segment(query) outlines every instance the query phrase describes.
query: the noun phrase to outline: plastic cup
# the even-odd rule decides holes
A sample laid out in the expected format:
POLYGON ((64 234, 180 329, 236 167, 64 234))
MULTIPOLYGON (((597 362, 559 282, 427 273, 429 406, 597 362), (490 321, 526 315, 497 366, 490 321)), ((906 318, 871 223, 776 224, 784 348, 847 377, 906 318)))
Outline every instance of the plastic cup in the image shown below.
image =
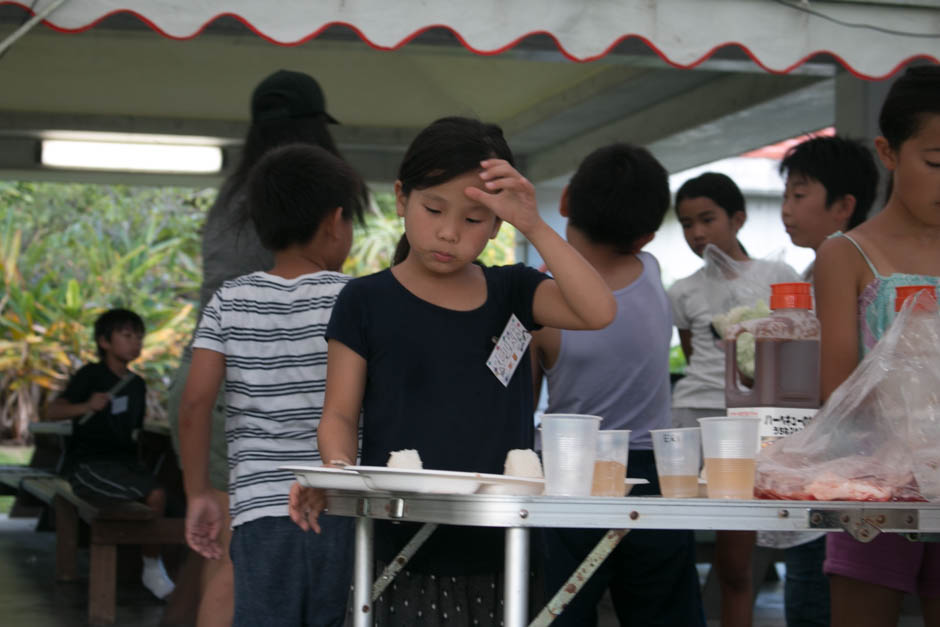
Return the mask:
POLYGON ((544 414, 541 421, 544 472, 545 476, 545 494, 563 496, 588 496, 591 492, 596 442, 601 418, 596 416, 573 414, 544 414))
POLYGON ((753 499, 756 462, 755 458, 759 449, 759 429, 760 417, 736 417, 722 416, 716 417, 700 418, 701 432, 707 482, 708 498, 753 499))
POLYGON ((698 477, 701 464, 701 428, 677 428, 650 430, 652 439, 657 470, 662 496, 669 498, 689 498, 698 496, 698 477))
POLYGON ((591 492, 591 496, 624 496, 626 472, 629 450, 630 430, 600 430, 597 434, 591 492))

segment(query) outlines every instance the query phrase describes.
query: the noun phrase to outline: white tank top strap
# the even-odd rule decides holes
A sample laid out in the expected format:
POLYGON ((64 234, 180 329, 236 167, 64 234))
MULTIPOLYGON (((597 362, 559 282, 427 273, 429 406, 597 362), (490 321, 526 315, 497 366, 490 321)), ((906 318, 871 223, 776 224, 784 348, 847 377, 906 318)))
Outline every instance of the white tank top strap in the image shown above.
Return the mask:
POLYGON ((849 235, 840 231, 832 234, 830 237, 842 237, 848 240, 858 251, 870 269, 875 278, 882 279, 884 278, 877 270, 867 254, 856 240, 849 235))

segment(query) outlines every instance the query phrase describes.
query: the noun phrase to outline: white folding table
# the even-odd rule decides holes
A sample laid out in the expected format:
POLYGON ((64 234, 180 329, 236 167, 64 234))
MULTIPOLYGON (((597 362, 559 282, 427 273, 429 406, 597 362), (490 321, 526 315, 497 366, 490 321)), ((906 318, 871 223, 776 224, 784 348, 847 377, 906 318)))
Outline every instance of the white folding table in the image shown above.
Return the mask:
MULTIPOLYGON (((845 531, 860 541, 869 541, 882 532, 905 533, 914 541, 935 539, 940 530, 940 504, 914 503, 676 499, 648 496, 632 497, 583 497, 456 495, 327 490, 329 514, 355 517, 354 626, 372 626, 373 572, 373 520, 428 523, 424 537, 438 524, 505 528, 504 626, 548 625, 578 588, 577 581, 587 579, 629 530, 642 529, 798 531, 802 530, 845 531), (527 618, 529 554, 529 530, 534 527, 611 529, 568 583, 531 624, 527 618)), ((390 576, 412 555, 417 548, 412 542, 390 576)))

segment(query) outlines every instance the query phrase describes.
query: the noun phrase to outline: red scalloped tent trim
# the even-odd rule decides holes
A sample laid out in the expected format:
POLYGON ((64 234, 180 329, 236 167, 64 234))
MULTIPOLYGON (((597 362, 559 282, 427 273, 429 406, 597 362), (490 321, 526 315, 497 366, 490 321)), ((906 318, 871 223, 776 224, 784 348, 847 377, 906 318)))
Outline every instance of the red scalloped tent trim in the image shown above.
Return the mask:
MULTIPOLYGON (((864 74, 853 67, 841 56, 826 50, 818 50, 808 54, 782 70, 776 70, 767 66, 745 45, 735 40, 716 45, 695 61, 685 64, 673 61, 658 47, 643 35, 625 34, 615 40, 599 54, 581 58, 568 52, 553 33, 543 30, 531 31, 498 48, 491 50, 476 49, 453 27, 443 24, 431 24, 416 30, 392 46, 384 46, 373 43, 356 25, 340 21, 328 22, 302 38, 291 42, 279 41, 262 32, 240 15, 226 12, 218 14, 207 20, 190 35, 182 36, 171 35, 163 30, 152 21, 135 11, 127 9, 118 9, 105 14, 85 25, 75 28, 64 28, 43 20, 44 25, 59 32, 76 33, 87 31, 113 15, 125 13, 133 16, 164 37, 176 40, 189 40, 201 34, 212 22, 223 17, 233 17, 258 36, 273 44, 288 47, 300 45, 315 38, 328 28, 335 26, 344 26, 355 32, 358 37, 371 48, 382 51, 392 51, 401 48, 423 33, 438 28, 449 30, 465 49, 482 56, 494 56, 511 49, 528 37, 535 35, 545 35, 551 38, 560 53, 572 62, 585 63, 597 60, 607 55, 622 42, 631 38, 639 39, 667 64, 678 69, 691 69, 705 62, 720 49, 729 46, 737 46, 760 68, 772 74, 787 74, 818 54, 826 54, 832 57, 849 72, 860 79, 871 80, 881 80, 891 77, 907 64, 916 59, 923 59, 940 64, 940 60, 929 54, 913 55, 898 62, 890 72, 877 76, 864 74)), ((22 2, 10 0, 0 0, 0 4, 16 5, 32 13, 32 9, 22 2)))

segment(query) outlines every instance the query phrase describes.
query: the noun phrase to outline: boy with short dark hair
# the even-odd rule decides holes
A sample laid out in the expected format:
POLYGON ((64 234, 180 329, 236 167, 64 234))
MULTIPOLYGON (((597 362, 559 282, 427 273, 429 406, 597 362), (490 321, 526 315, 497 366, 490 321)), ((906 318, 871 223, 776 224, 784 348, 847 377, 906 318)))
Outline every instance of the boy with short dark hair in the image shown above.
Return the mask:
MULTIPOLYGON (((660 494, 649 430, 671 427, 671 403, 668 359, 672 330, 671 308, 661 281, 659 264, 652 254, 640 250, 653 239, 671 202, 667 171, 646 149, 626 144, 615 144, 596 150, 583 161, 563 193, 560 212, 568 218, 566 233, 569 243, 591 263, 611 288, 619 306, 616 318, 607 328, 595 331, 569 331, 547 328, 534 332, 532 346, 537 397, 543 372, 548 378, 548 413, 576 413, 602 416, 601 429, 631 429, 628 476, 648 479, 649 485, 636 486, 631 495, 660 494)), ((695 562, 692 531, 634 530, 626 536, 556 620, 557 625, 588 626, 597 624, 597 604, 608 587, 621 625, 662 624, 705 627, 695 562)), ((603 535, 601 531, 544 529, 547 595, 554 595, 603 535)))
POLYGON ((780 174, 787 176, 782 207, 782 220, 794 245, 816 250, 828 236, 837 231, 847 231, 862 223, 867 217, 875 198, 879 175, 872 153, 858 141, 838 136, 816 136, 790 148, 779 166, 780 174))
POLYGON ((320 466, 317 438, 325 387, 327 347, 324 335, 336 298, 350 277, 339 272, 351 246, 353 221, 363 219, 365 185, 351 167, 320 147, 296 144, 271 150, 253 169, 247 184, 249 214, 262 244, 274 253, 274 267, 226 281, 207 304, 194 337, 192 363, 180 406, 180 449, 187 499, 186 535, 190 547, 212 560, 224 552, 226 518, 209 482, 209 449, 212 409, 223 379, 225 383, 231 527, 230 553, 234 568, 234 625, 343 625, 351 570, 348 559, 352 520, 328 516, 319 519, 326 534, 306 534, 288 517, 288 496, 295 477, 279 467, 285 464, 320 466))
MULTIPOLYGON (((44 417, 49 420, 72 419, 73 431, 68 440, 66 455, 60 472, 67 477, 76 495, 89 501, 106 503, 127 500, 143 501, 161 516, 165 508, 166 497, 163 488, 157 487, 154 477, 139 461, 133 433, 142 427, 146 408, 146 385, 143 379, 128 369, 128 364, 140 355, 145 326, 139 315, 126 309, 112 309, 99 316, 94 325, 93 337, 101 361, 83 366, 70 379, 63 393, 48 405, 44 417)), ((144 546, 142 550, 144 565, 141 581, 159 598, 166 598, 175 586, 166 573, 159 554, 159 546, 144 546)))
MULTIPOLYGON (((838 136, 816 136, 792 147, 781 162, 779 170, 786 178, 781 214, 784 225, 794 245, 817 250, 828 237, 837 231, 849 231, 866 220, 875 198, 879 175, 872 153, 861 142, 838 136)), ((784 596, 787 627, 822 627, 830 624, 829 580, 822 570, 826 551, 825 534, 790 534, 773 542, 775 548, 784 548, 786 571, 784 596)), ((804 272, 803 278, 812 283, 814 262, 804 272)), ((767 544, 764 534, 758 534, 758 543, 767 544)))

